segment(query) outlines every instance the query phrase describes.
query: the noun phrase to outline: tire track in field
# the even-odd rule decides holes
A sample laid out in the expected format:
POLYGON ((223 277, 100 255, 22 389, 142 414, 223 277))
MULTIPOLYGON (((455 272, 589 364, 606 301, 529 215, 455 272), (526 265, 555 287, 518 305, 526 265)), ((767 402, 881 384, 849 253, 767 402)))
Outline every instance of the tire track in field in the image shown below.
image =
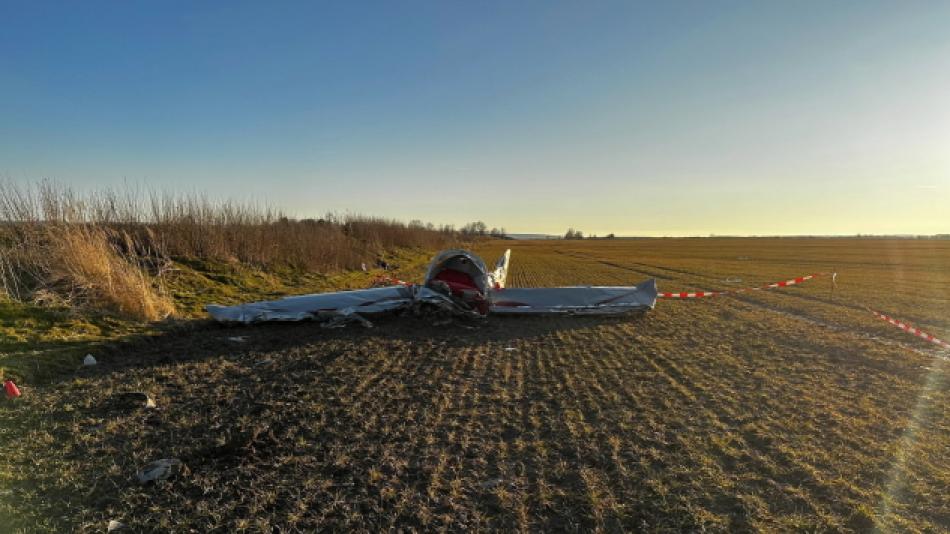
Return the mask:
POLYGON ((635 265, 645 266, 654 269, 659 269, 679 274, 705 279, 720 281, 720 277, 688 270, 667 267, 640 262, 631 262, 635 265))
MULTIPOLYGON (((773 294, 818 303, 833 307, 843 308, 858 312, 865 318, 868 325, 877 324, 877 319, 872 316, 868 311, 868 307, 862 305, 844 302, 840 296, 838 300, 834 299, 819 297, 794 291, 773 292, 773 294)), ((939 332, 946 328, 942 323, 940 324, 933 322, 934 317, 926 318, 910 313, 908 314, 901 314, 903 319, 929 333, 939 332)), ((858 325, 853 326, 839 326, 839 328, 853 331, 857 331, 858 325)), ((887 328, 887 332, 898 333, 892 328, 887 328)), ((768 307, 773 311, 780 313, 778 309, 773 307, 768 307)), ((790 312, 800 315, 800 312, 790 312)), ((830 322, 825 324, 830 326, 830 322)))
POLYGON ((569 252, 557 250, 556 252, 565 256, 581 260, 586 263, 596 263, 619 269, 630 271, 639 274, 663 280, 673 280, 674 278, 664 274, 654 271, 650 271, 637 269, 621 264, 605 260, 597 259, 575 254, 569 252))
MULTIPOLYGON (((841 335, 879 343, 917 354, 929 359, 942 357, 938 351, 931 352, 911 346, 896 340, 884 338, 843 325, 836 325, 800 312, 783 308, 757 300, 751 297, 732 295, 733 299, 754 308, 765 310, 784 317, 806 323, 812 326, 822 328, 841 335)), ((813 345, 817 348, 826 348, 819 345, 813 345)))

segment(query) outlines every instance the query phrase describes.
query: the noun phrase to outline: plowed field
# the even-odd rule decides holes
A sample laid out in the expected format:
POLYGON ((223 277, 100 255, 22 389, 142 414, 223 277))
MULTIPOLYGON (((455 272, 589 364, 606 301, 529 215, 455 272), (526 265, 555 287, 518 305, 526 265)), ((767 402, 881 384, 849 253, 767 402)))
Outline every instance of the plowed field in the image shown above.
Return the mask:
POLYGON ((113 518, 134 531, 263 531, 272 532, 420 530, 668 531, 947 531, 950 520, 950 363, 946 352, 875 318, 863 306, 886 312, 945 339, 950 338, 950 241, 807 239, 687 239, 485 243, 478 250, 490 264, 505 247, 513 248, 509 286, 628 284, 655 277, 662 291, 726 289, 759 285, 811 273, 838 270, 837 290, 824 277, 794 287, 694 300, 660 300, 652 313, 628 317, 489 317, 485 322, 436 326, 418 317, 383 317, 373 329, 325 330, 311 323, 228 328, 203 323, 183 332, 102 353, 99 367, 79 370, 75 378, 35 389, 16 407, 0 411, 5 466, 0 507, 11 529, 102 531, 113 518), (165 482, 141 486, 134 473, 157 458, 179 458, 185 467, 165 482), (158 405, 150 411, 117 393, 146 391, 158 405))

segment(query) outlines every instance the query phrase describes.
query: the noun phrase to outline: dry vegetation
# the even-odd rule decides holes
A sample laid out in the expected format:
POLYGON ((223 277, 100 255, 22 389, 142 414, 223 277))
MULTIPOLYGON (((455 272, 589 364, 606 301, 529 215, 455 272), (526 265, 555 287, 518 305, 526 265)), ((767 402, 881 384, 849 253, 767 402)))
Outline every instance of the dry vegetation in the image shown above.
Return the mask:
POLYGON ((950 523, 950 402, 947 358, 931 346, 873 318, 861 304, 884 310, 945 338, 950 337, 950 241, 717 239, 523 243, 489 242, 479 249, 490 261, 506 246, 513 246, 511 283, 522 286, 587 283, 624 284, 656 276, 661 289, 714 289, 757 284, 836 267, 840 274, 836 294, 822 281, 775 291, 696 301, 661 301, 651 314, 626 318, 489 318, 484 324, 435 327, 413 316, 381 320, 376 329, 323 330, 311 324, 258 326, 238 329, 203 328, 97 354, 103 363, 61 382, 28 391, 21 403, 0 409, 0 442, 6 463, 0 471, 0 510, 9 529, 101 531, 114 518, 139 531, 378 531, 382 529, 680 531, 945 531, 950 523), (157 487, 136 484, 133 474, 147 462, 163 457, 181 458, 187 469, 157 487), (155 411, 120 399, 128 391, 145 391, 157 400, 155 411))
POLYGON ((455 242, 456 234, 451 227, 437 228, 370 217, 329 215, 321 220, 294 220, 274 210, 230 202, 216 202, 201 196, 184 196, 129 190, 80 194, 48 182, 28 187, 0 183, 0 287, 7 296, 21 302, 65 303, 147 320, 160 319, 174 313, 174 302, 165 291, 163 275, 175 267, 173 261, 217 262, 268 269, 287 268, 307 271, 330 272, 357 268, 384 253, 403 248, 433 249, 455 242))

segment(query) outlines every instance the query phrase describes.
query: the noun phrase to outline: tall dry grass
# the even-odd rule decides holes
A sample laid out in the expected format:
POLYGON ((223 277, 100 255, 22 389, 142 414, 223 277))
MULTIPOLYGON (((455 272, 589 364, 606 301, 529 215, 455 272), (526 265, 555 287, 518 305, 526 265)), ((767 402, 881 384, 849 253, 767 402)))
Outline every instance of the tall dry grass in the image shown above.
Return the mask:
POLYGON ((69 188, 48 181, 26 186, 0 182, 0 282, 7 295, 18 300, 41 300, 60 299, 150 320, 166 316, 174 310, 171 301, 162 290, 162 269, 170 259, 236 262, 265 268, 279 266, 318 271, 331 271, 356 268, 387 251, 402 247, 435 248, 449 245, 458 239, 453 227, 435 227, 371 217, 329 215, 323 218, 299 220, 267 207, 216 200, 200 195, 177 195, 129 188, 79 194, 69 188))

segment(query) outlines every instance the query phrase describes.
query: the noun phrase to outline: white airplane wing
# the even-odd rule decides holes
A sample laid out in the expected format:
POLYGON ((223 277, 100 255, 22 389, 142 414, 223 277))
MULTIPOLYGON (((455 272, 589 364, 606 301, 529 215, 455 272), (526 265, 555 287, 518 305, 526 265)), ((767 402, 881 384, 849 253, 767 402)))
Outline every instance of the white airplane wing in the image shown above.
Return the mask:
POLYGON ((415 302, 420 301, 438 304, 452 304, 448 297, 425 287, 417 286, 398 285, 386 287, 288 297, 279 300, 255 302, 231 306, 207 305, 206 309, 213 319, 222 322, 250 323, 269 321, 295 321, 330 318, 334 316, 391 311, 411 306, 415 302))
POLYGON ((539 288, 504 288, 493 291, 490 307, 491 313, 506 314, 612 314, 651 309, 655 306, 657 291, 655 280, 651 279, 634 286, 586 286, 539 288))

